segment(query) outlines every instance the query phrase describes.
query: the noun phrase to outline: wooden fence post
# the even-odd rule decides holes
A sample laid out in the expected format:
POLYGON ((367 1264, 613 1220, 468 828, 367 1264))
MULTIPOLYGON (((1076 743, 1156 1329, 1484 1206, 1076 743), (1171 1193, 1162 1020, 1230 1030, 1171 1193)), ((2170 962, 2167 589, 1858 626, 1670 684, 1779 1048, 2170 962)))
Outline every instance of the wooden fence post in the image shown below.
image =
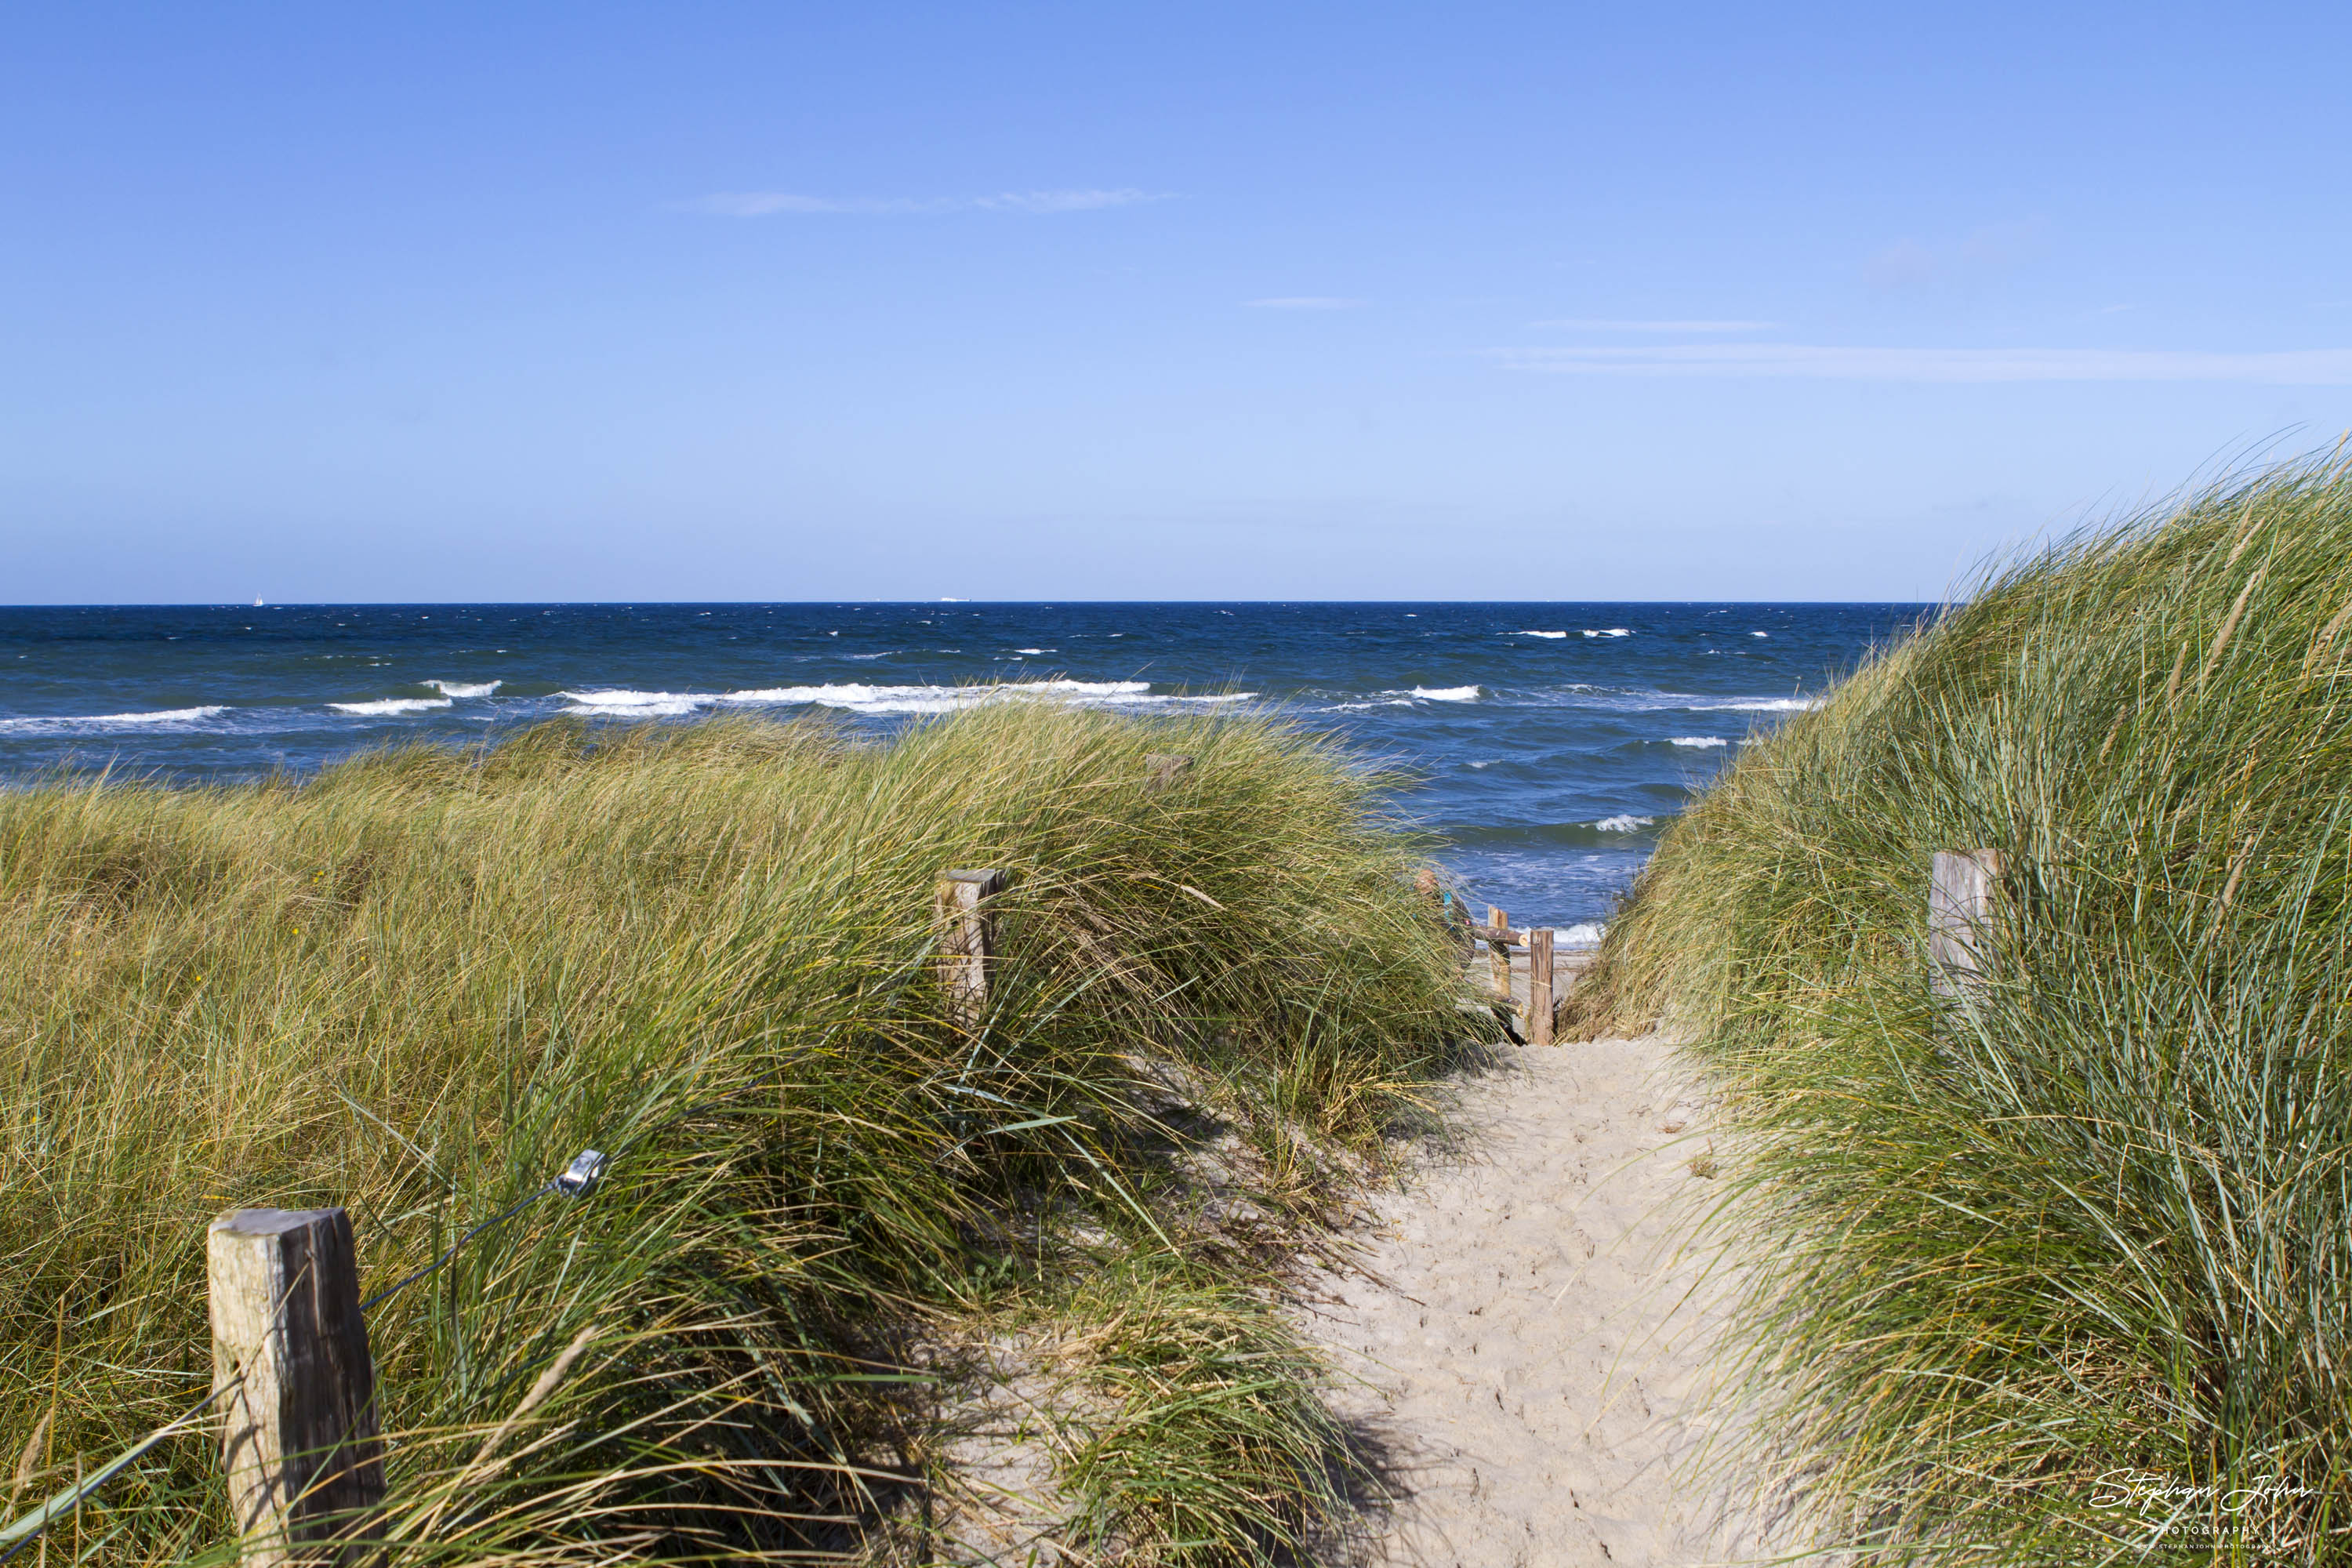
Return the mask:
POLYGON ((1499 907, 1489 904, 1488 909, 1488 924, 1490 928, 1489 951, 1494 989, 1499 1001, 1507 1006, 1513 1003, 1510 952, 1513 934, 1510 930, 1507 913, 1499 907))
POLYGON ((986 1013, 989 972, 995 947, 992 912, 986 908, 988 900, 1003 889, 1007 874, 998 869, 953 869, 942 874, 936 886, 936 910, 940 929, 937 963, 940 983, 955 1022, 967 1030, 977 1029, 986 1013))
POLYGON ((1528 933, 1530 956, 1530 984, 1525 1035, 1530 1046, 1552 1046, 1555 1005, 1554 986, 1554 952, 1555 932, 1552 928, 1534 928, 1528 933))
POLYGON ((1151 795, 1161 794, 1173 787, 1190 774, 1193 765, 1193 759, 1191 755, 1151 753, 1145 757, 1147 774, 1144 785, 1145 793, 1151 795))
POLYGON ((206 1236, 215 1389, 236 1385, 223 1396, 223 1452, 232 1510, 247 1568, 356 1563, 371 1558, 373 1550, 348 1541, 383 1496, 383 1479, 371 1355, 360 1302, 351 1221, 343 1208, 300 1211, 267 1208, 236 1210, 213 1222, 206 1236))
POLYGON ((1990 847, 1964 851, 1937 851, 1933 854, 1927 904, 1929 976, 1932 994, 1946 1000, 1956 998, 1962 987, 1979 982, 1986 971, 1995 888, 2001 870, 2001 855, 1990 847))

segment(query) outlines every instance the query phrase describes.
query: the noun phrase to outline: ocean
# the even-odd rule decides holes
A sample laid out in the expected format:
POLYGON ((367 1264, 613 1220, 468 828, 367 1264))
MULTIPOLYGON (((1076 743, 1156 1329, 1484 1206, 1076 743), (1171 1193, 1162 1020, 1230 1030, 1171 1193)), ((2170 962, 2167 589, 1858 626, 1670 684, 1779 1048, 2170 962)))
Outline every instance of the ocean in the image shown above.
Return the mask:
POLYGON ((1667 820, 1752 736, 1803 709, 1869 648, 1929 613, 1922 605, 1591 604, 946 604, 491 605, 0 608, 0 781, 16 785, 71 766, 190 784, 311 772, 361 747, 414 739, 472 744, 557 714, 604 721, 680 721, 727 711, 826 715, 869 733, 982 700, 1037 698, 1139 713, 1265 706, 1411 773, 1397 806, 1437 837, 1437 854, 1476 899, 1503 905, 1516 923, 1559 926, 1569 941, 1591 941, 1667 820))

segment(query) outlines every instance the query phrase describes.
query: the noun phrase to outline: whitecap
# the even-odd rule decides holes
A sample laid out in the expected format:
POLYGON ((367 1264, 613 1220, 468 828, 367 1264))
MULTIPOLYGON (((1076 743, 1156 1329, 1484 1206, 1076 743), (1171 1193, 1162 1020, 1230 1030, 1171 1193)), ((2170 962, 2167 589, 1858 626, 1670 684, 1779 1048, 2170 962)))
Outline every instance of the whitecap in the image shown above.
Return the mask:
POLYGON ((1782 712, 1807 711, 1821 706, 1824 700, 1818 698, 1776 698, 1772 699, 1742 699, 1716 703, 1695 703, 1690 705, 1693 711, 1765 711, 1782 712))
POLYGON ((1557 931, 1555 941, 1558 945, 1571 947, 1587 947, 1599 945, 1606 931, 1601 924, 1580 922, 1557 931))
POLYGON ((452 707, 452 698, 445 697, 431 699, 409 699, 394 698, 356 702, 336 702, 326 705, 339 711, 360 716, 393 716, 452 707))
POLYGON ((1439 689, 1418 687, 1412 689, 1411 696, 1426 700, 1462 701, 1475 701, 1481 696, 1482 688, 1475 685, 1439 689))
POLYGON ((572 704, 563 711, 573 715, 604 717, 665 717, 687 714, 715 700, 707 696, 618 689, 581 691, 565 690, 556 694, 572 704))
POLYGON ((184 709, 89 716, 32 716, 0 720, 0 731, 37 731, 87 726, 140 726, 202 722, 227 710, 227 705, 205 705, 184 709))
POLYGON ((677 717, 711 705, 823 707, 869 715, 915 715, 948 713, 997 702, 1031 700, 1060 701, 1080 706, 1214 705, 1254 700, 1259 693, 1248 691, 1205 695, 1152 694, 1148 681, 1084 681, 1070 679, 1046 679, 983 685, 881 685, 850 682, 742 689, 720 694, 651 692, 625 689, 566 691, 558 694, 573 704, 566 712, 605 717, 677 717))
POLYGON ((711 700, 747 705, 812 705, 874 715, 945 713, 1003 701, 1045 700, 1083 706, 1212 705, 1253 700, 1258 693, 1242 692, 1206 695, 1151 694, 1148 681, 1083 681, 1067 679, 969 686, 896 686, 845 683, 740 690, 711 700))
POLYGON ((1759 630, 1749 633, 1753 637, 1761 638, 1769 637, 1769 633, 1759 630))
POLYGON ((437 679, 428 679, 420 683, 440 691, 444 696, 454 699, 469 699, 488 697, 492 694, 502 685, 502 681, 495 679, 486 682, 472 683, 437 679))
POLYGON ((1629 628, 1585 629, 1582 634, 1587 639, 1604 637, 1620 637, 1632 635, 1629 628))
POLYGON ((1656 819, 1653 816, 1619 814, 1592 823, 1596 830, 1605 832, 1630 833, 1654 825, 1656 819))
POLYGON ((1570 634, 1564 630, 1523 630, 1512 635, 1549 639, 1563 639, 1570 634))
POLYGON ((1723 747, 1728 743, 1725 739, 1718 737, 1676 737, 1672 739, 1671 743, 1677 746, 1696 748, 1709 748, 1723 747))

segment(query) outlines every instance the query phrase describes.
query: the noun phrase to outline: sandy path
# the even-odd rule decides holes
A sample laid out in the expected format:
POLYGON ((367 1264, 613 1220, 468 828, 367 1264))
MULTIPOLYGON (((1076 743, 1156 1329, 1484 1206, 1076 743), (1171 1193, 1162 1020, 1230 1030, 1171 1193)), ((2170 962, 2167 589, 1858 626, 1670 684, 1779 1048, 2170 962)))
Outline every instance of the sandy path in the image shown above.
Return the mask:
POLYGON ((1709 1151, 1703 1105, 1686 1096, 1659 1040, 1506 1049, 1505 1068, 1463 1084, 1457 1142, 1432 1155, 1405 1188, 1375 1200, 1357 1238, 1359 1269, 1313 1278, 1302 1306, 1306 1331, 1359 1385, 1343 1388, 1335 1403, 1386 1453, 1396 1503, 1368 1561, 1442 1568, 1538 1568, 1581 1563, 1675 1564, 1738 1561, 1765 1552, 1753 1519, 1695 1470, 1735 1445, 1738 1424, 1717 1400, 1710 1360, 1727 1271, 1709 1268, 1692 1221, 1719 1188, 1689 1163, 1709 1151))

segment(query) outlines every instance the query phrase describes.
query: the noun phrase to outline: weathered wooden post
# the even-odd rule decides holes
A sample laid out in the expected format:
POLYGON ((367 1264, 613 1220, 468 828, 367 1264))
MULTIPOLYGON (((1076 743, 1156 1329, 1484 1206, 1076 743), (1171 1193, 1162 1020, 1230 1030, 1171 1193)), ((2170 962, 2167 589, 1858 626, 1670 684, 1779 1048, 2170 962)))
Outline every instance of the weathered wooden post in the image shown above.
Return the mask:
POLYGON ((1494 989, 1499 1001, 1507 1006, 1513 1003, 1511 963, 1511 948, 1513 937, 1507 912, 1499 907, 1489 904, 1488 908, 1489 952, 1494 989))
POLYGON ((1145 757, 1147 773, 1144 785, 1146 794, 1158 795, 1172 788, 1189 775, 1193 766, 1193 759, 1191 755, 1151 753, 1145 757))
POLYGON ((365 1517, 383 1498, 383 1476, 370 1349, 359 1302, 357 1270, 351 1223, 343 1208, 299 1211, 267 1208, 236 1210, 213 1222, 206 1236, 215 1389, 223 1391, 223 1452, 231 1507, 247 1568, 361 1563, 373 1552, 349 1538, 365 1530, 365 1517))
POLYGON ((953 869, 942 874, 936 887, 936 910, 940 930, 937 962, 939 976, 951 1015, 965 1030, 977 1030, 986 1012, 988 974, 994 952, 993 916, 986 903, 1004 888, 1006 874, 999 869, 953 869))
POLYGON ((1527 933, 1530 957, 1528 998, 1525 1036, 1531 1046, 1552 1046, 1555 1005, 1554 988, 1554 956, 1555 931, 1550 928, 1534 928, 1527 933))
POLYGON ((2001 855, 1994 848, 1979 848, 1967 851, 1937 851, 1933 854, 1927 907, 1929 976, 1932 994, 1946 1000, 1956 998, 1962 987, 1979 982, 1986 973, 1996 886, 2001 871, 2001 855))

